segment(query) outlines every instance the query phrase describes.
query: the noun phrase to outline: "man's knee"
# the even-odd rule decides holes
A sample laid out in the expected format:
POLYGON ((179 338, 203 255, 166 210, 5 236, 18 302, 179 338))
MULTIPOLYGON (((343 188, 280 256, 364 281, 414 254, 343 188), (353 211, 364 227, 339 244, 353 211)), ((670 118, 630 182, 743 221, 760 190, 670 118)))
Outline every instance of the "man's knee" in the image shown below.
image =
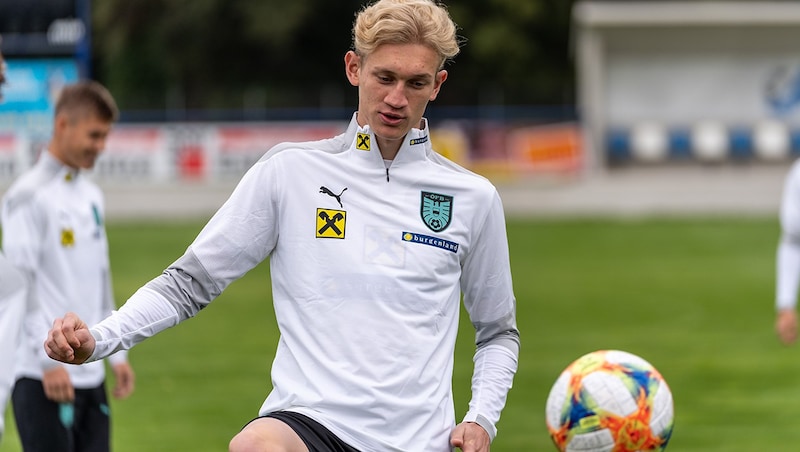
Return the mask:
POLYGON ((258 437, 245 431, 242 431, 232 438, 229 444, 229 452, 256 452, 278 450, 276 449, 267 449, 269 446, 260 441, 258 437))
POLYGON ((259 418, 250 423, 231 440, 229 444, 229 452, 309 452, 304 443, 290 427, 281 421, 271 418, 259 418))

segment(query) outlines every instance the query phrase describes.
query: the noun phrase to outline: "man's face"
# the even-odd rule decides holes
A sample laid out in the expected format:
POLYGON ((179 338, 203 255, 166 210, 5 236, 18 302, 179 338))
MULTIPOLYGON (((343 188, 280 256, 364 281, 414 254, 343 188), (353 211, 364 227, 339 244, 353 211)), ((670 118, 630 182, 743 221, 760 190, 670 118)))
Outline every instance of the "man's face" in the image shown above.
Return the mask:
POLYGON ((58 149, 51 149, 64 164, 74 168, 89 169, 93 168, 97 158, 104 149, 106 139, 112 127, 112 123, 100 119, 95 115, 89 114, 77 115, 71 118, 64 114, 60 114, 56 119, 54 138, 54 143, 58 149))
POLYGON ((349 81, 359 89, 358 121, 361 126, 369 125, 377 139, 382 151, 399 149, 401 141, 411 128, 418 127, 428 102, 434 100, 447 76, 447 72, 439 69, 441 58, 432 48, 418 44, 384 44, 366 57, 359 56, 350 50, 345 57, 346 70, 349 81))

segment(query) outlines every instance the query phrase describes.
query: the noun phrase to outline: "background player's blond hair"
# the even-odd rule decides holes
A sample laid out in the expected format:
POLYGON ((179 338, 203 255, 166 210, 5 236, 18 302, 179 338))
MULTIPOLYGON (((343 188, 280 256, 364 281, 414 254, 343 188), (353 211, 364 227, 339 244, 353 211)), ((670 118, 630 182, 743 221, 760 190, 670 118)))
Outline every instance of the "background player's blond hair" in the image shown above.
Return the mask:
POLYGON ((361 56, 366 57, 382 44, 422 44, 435 50, 441 57, 440 68, 449 59, 459 54, 460 46, 456 25, 443 5, 430 0, 380 0, 360 10, 353 25, 353 50, 361 56))
POLYGON ((82 115, 88 113, 94 114, 100 119, 107 122, 113 122, 117 120, 119 113, 116 103, 113 97, 105 87, 99 83, 94 81, 82 81, 71 85, 65 86, 60 93, 55 108, 56 115, 66 112, 69 116, 82 115))

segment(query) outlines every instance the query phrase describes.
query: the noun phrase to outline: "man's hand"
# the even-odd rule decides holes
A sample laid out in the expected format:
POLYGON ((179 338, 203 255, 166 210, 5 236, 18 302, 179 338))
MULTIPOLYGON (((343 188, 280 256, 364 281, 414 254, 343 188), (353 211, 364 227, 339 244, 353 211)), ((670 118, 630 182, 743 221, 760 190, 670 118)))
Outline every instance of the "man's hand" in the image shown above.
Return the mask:
POLYGON ((75 397, 74 389, 68 372, 61 364, 45 371, 44 370, 42 382, 45 394, 48 399, 58 403, 70 403, 74 401, 75 397))
POLYGON ((791 345, 796 341, 798 333, 798 321, 795 309, 783 309, 778 312, 775 326, 778 336, 783 343, 787 345, 791 345))
POLYGON ((473 422, 464 422, 456 426, 451 435, 450 443, 454 447, 458 447, 464 452, 488 452, 490 449, 490 438, 485 429, 478 424, 473 422))
POLYGON ((67 313, 64 317, 55 320, 46 340, 44 344, 45 351, 49 357, 55 360, 71 364, 80 364, 86 361, 92 354, 96 345, 95 340, 90 333, 87 325, 74 313, 67 313))
POLYGON ((113 371, 116 379, 114 388, 112 392, 113 396, 118 399, 125 399, 133 392, 135 377, 133 370, 129 363, 125 362, 126 363, 119 363, 112 366, 113 371))

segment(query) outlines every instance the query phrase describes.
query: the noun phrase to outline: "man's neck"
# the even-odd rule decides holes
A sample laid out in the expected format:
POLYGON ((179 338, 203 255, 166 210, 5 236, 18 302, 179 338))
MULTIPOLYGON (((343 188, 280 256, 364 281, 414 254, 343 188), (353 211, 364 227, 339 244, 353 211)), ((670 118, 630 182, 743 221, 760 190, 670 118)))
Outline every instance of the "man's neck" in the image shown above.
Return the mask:
POLYGON ((376 140, 382 156, 383 160, 394 160, 394 159, 399 151, 405 138, 405 135, 402 139, 396 140, 386 140, 376 136, 376 140))

